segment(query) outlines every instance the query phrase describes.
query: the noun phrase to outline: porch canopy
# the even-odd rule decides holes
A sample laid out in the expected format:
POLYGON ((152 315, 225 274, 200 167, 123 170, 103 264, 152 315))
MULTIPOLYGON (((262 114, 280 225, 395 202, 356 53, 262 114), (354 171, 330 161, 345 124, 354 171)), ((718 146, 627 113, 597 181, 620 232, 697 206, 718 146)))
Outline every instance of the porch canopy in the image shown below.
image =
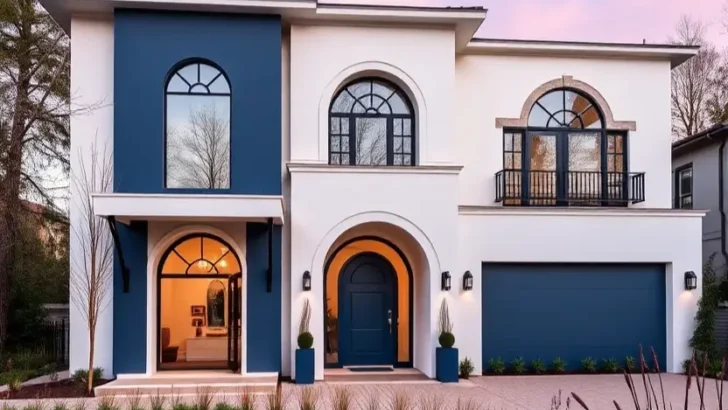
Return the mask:
POLYGON ((95 215, 107 218, 112 218, 121 223, 128 224, 132 221, 162 221, 166 220, 183 221, 233 221, 267 222, 271 220, 276 225, 283 225, 284 210, 283 197, 278 195, 231 195, 209 194, 167 194, 105 193, 96 193, 91 195, 95 215))
POLYGON ((268 252, 267 291, 272 292, 273 250, 273 224, 282 225, 284 212, 283 196, 250 195, 162 194, 104 193, 91 194, 94 215, 107 219, 117 253, 122 273, 123 292, 129 292, 130 282, 130 274, 125 262, 116 222, 128 224, 132 221, 162 221, 166 220, 177 221, 235 221, 264 222, 268 224, 268 252))

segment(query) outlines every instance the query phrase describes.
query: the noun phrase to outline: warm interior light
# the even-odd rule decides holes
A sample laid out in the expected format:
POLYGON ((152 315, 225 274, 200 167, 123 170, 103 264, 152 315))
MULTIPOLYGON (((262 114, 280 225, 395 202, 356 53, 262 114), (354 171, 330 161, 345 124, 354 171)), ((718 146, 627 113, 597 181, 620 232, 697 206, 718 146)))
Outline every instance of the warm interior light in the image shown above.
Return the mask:
POLYGON ((224 260, 223 259, 220 263, 220 265, 222 268, 226 268, 227 266, 227 262, 224 260))
POLYGON ((206 269, 208 266, 208 262, 204 260, 202 260, 198 261, 198 264, 197 264, 200 269, 206 269))

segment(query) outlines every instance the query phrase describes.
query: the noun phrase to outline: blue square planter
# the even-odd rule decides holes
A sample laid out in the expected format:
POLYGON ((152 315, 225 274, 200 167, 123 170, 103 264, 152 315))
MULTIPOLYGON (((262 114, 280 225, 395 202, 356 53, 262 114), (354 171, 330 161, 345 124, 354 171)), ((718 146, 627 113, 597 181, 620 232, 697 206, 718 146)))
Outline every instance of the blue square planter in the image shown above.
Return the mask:
POLYGON ((313 384, 315 377, 315 349, 311 348, 312 349, 297 349, 295 356, 296 369, 295 372, 295 384, 313 384))
POLYGON ((438 347, 436 350, 436 379, 443 383, 458 383, 458 369, 459 365, 458 356, 458 348, 446 348, 438 347))

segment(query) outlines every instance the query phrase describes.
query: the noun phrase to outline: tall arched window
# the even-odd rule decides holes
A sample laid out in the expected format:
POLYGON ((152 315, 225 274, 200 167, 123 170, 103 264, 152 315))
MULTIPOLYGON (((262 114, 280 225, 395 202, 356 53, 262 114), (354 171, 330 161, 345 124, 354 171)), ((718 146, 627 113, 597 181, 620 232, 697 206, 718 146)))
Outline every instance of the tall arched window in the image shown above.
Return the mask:
POLYGON ((331 104, 329 119, 329 163, 337 165, 381 165, 412 166, 416 165, 415 148, 416 144, 415 133, 414 111, 410 102, 404 92, 393 84, 385 80, 376 78, 365 78, 356 80, 342 88, 334 98, 331 104))
POLYGON ((563 88, 550 91, 539 98, 531 108, 526 129, 510 129, 504 131, 504 159, 506 194, 506 204, 547 205, 627 205, 627 186, 625 143, 626 137, 623 132, 606 130, 602 111, 590 97, 576 90, 563 88))
POLYGON ((231 88, 227 78, 221 69, 211 62, 203 61, 188 61, 175 68, 168 77, 165 93, 166 174, 165 183, 167 188, 226 189, 230 188, 230 130, 231 108, 231 88))

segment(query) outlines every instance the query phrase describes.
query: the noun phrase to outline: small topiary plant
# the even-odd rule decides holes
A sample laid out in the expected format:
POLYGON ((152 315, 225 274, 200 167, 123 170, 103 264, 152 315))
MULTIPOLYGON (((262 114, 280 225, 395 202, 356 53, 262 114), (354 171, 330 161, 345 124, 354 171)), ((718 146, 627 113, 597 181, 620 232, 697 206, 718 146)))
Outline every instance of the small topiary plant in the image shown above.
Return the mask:
POLYGON ((459 367, 459 371, 460 377, 467 380, 474 370, 474 366, 472 361, 469 357, 465 357, 464 359, 460 361, 459 367))
POLYGON ((545 365, 540 358, 539 358, 532 361, 531 366, 532 371, 536 374, 541 374, 545 373, 547 369, 545 365))
POLYGON ((439 318, 439 331, 440 335, 438 340, 442 348, 453 348, 455 341, 455 337, 452 332, 453 328, 453 325, 450 319, 449 313, 449 309, 446 300, 443 300, 441 306, 439 318))
POLYGON ((552 371, 557 374, 561 374, 565 373, 567 364, 563 358, 559 357, 557 357, 552 361, 551 368, 552 371))
POLYGON ((595 373, 596 371, 596 361, 591 357, 586 357, 581 361, 582 367, 583 370, 588 373, 595 373))
POLYGON ((525 373, 526 371, 526 367, 524 359, 521 357, 516 357, 518 358, 514 358, 511 362, 511 368, 515 375, 521 375, 525 373))
POLYGON ((495 358, 491 358, 489 361, 489 365, 490 371, 494 374, 498 375, 502 375, 505 371, 505 364, 501 357, 497 357, 495 358))
POLYGON ((602 370, 607 373, 617 373, 620 371, 620 367, 618 361, 614 358, 610 358, 606 359, 602 359, 602 370))
POLYGON ((310 301, 306 298, 304 305, 299 325, 299 334, 297 339, 298 347, 301 349, 311 349, 314 342, 314 336, 310 333, 309 328, 311 313, 310 301))

